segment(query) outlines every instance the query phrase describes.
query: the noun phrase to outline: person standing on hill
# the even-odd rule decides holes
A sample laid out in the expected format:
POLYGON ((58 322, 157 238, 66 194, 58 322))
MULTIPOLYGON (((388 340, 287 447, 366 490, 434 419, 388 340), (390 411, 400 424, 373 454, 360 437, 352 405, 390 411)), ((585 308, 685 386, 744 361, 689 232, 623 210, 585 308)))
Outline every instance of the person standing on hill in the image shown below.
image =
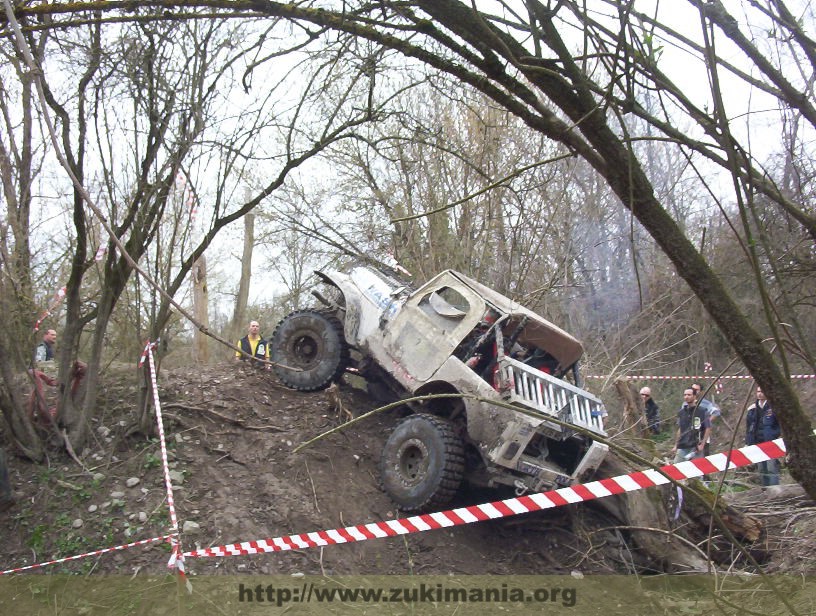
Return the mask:
POLYGON ((252 364, 258 367, 264 366, 261 362, 269 359, 268 346, 267 342, 260 334, 260 324, 256 321, 251 321, 248 328, 248 334, 239 340, 237 344, 245 354, 236 351, 235 356, 236 361, 240 360, 245 361, 248 359, 247 354, 251 357, 252 364))
POLYGON ((697 405, 705 410, 711 429, 707 438, 704 449, 704 455, 706 456, 710 455, 710 450, 711 440, 715 419, 721 415, 721 410, 718 405, 707 398, 704 398, 702 392, 702 386, 698 383, 692 383, 692 389, 695 394, 697 405))
POLYGON ((54 329, 48 329, 43 336, 42 340, 35 349, 34 358, 35 362, 53 361, 55 357, 54 350, 54 345, 58 336, 54 329))
POLYGON ((659 408, 658 406, 652 397, 650 387, 642 387, 639 393, 644 403, 644 405, 648 429, 654 434, 659 434, 661 430, 659 408))
POLYGON ((697 401, 693 389, 689 388, 684 391, 684 402, 678 412, 677 428, 675 443, 671 453, 676 453, 674 461, 676 463, 686 460, 702 457, 706 439, 710 431, 710 422, 704 409, 697 405, 697 401))
MULTIPOLYGON (((756 399, 753 405, 748 408, 746 415, 746 445, 754 445, 774 440, 781 436, 781 429, 775 414, 761 388, 757 385, 756 392, 756 399)), ((780 466, 779 458, 757 463, 761 485, 766 487, 779 484, 780 466)))

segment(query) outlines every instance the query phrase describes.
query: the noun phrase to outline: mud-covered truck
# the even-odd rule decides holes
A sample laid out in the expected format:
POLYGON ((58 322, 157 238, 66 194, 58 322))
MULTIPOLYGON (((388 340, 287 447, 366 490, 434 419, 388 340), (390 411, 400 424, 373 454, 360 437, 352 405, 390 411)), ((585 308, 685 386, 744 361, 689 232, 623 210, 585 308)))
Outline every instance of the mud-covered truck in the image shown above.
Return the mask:
POLYGON ((323 306, 291 313, 278 324, 269 345, 277 376, 289 387, 310 392, 327 387, 348 369, 358 372, 381 397, 387 392, 398 398, 445 394, 449 396, 408 403, 413 413, 396 424, 383 446, 380 466, 382 487, 403 511, 431 510, 448 504, 464 480, 478 486, 511 486, 520 494, 565 486, 589 476, 602 462, 608 447, 592 438, 604 435, 602 401, 580 387, 579 360, 584 352, 581 343, 568 333, 505 296, 457 272, 446 270, 415 290, 379 270, 368 267, 356 267, 346 272, 328 271, 315 272, 327 288, 313 292, 323 306))

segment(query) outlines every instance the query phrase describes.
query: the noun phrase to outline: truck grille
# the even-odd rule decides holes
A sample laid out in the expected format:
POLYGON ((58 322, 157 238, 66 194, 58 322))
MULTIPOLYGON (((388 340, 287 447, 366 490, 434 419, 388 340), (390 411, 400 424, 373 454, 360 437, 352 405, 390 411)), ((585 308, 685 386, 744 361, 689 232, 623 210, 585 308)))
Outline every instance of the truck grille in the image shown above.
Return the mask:
POLYGON ((584 428, 604 436, 603 417, 605 413, 601 400, 584 390, 504 355, 499 362, 500 383, 499 388, 504 399, 512 403, 524 406, 555 418, 584 428))

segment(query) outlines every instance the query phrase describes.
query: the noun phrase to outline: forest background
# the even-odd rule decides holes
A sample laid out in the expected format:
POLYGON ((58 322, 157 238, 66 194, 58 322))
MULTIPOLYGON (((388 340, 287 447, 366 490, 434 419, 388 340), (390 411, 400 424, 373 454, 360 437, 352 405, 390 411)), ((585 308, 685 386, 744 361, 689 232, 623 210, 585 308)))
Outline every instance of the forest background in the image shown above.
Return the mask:
MULTIPOLYGON (((771 0, 746 2, 454 2, 177 2, 5 3, 0 25, 0 170, 4 208, 0 222, 0 301, 5 323, 0 334, 0 400, 10 439, 30 459, 43 459, 44 442, 27 418, 20 380, 37 339, 31 325, 50 308, 41 326, 58 329, 61 382, 76 357, 88 362, 85 397, 76 403, 65 389, 62 420, 65 441, 80 451, 93 415, 101 374, 112 361, 136 361, 147 339, 163 341, 164 361, 188 366, 226 359, 234 351, 212 342, 237 340, 250 318, 261 321, 267 334, 281 316, 307 302, 311 270, 356 259, 397 260, 419 283, 444 268, 458 269, 531 307, 585 341, 585 372, 611 376, 592 387, 603 396, 614 376, 637 373, 700 374, 707 363, 730 374, 752 374, 777 408, 791 453, 790 472, 812 495, 816 494, 816 460, 811 415, 791 374, 816 372, 813 305, 816 228, 813 143, 816 54, 811 3, 771 0)), ((679 401, 679 385, 656 389, 669 415, 679 401)), ((745 405, 751 389, 733 386, 735 405, 745 405)))

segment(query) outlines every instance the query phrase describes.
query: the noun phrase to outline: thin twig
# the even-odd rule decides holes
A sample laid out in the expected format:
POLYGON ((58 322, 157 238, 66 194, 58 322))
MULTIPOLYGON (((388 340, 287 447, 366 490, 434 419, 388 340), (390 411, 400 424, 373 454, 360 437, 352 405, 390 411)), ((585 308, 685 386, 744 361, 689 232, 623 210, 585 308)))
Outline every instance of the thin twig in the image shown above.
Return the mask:
MULTIPOLYGON (((313 494, 313 496, 315 507, 318 513, 320 513, 320 509, 318 503, 315 486, 308 466, 308 462, 305 462, 305 466, 313 494)), ((321 556, 322 554, 322 547, 321 549, 321 556)))
POLYGON ((170 403, 162 406, 166 410, 174 409, 177 410, 186 410, 209 414, 228 422, 239 426, 247 430, 262 431, 266 431, 270 430, 285 433, 286 429, 274 425, 258 426, 253 426, 248 424, 243 420, 227 416, 205 407, 192 406, 179 403, 170 403))

